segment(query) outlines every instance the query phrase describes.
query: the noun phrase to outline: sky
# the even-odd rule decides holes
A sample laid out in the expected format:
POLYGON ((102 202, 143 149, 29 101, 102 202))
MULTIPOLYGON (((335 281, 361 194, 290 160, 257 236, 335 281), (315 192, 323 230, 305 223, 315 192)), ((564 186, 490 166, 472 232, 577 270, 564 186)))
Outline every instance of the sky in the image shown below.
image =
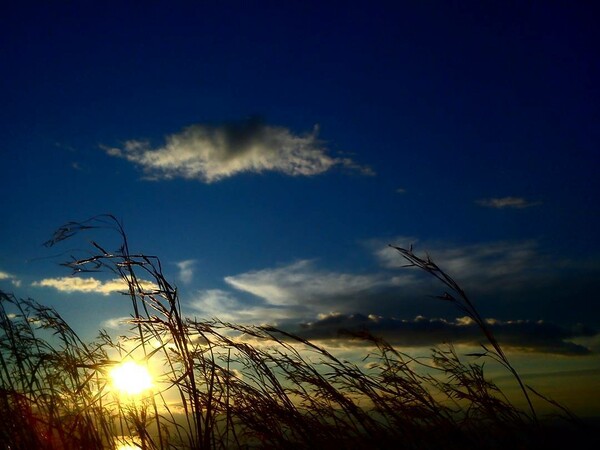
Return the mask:
POLYGON ((119 282, 102 273, 75 277, 59 263, 97 241, 116 250, 119 239, 104 230, 91 230, 80 240, 47 248, 42 245, 61 224, 110 212, 124 224, 132 251, 160 256, 166 277, 177 285, 185 315, 256 324, 271 323, 323 342, 335 343, 340 328, 368 328, 401 346, 428 347, 450 340, 470 345, 480 339, 475 327, 453 306, 434 298, 444 287, 414 270, 403 268, 403 258, 387 245, 412 246, 417 254, 427 254, 462 285, 500 338, 530 374, 551 372, 584 377, 600 412, 600 385, 593 383, 600 370, 600 305, 596 286, 600 270, 599 160, 600 68, 597 11, 591 2, 456 2, 434 1, 412 2, 25 2, 4 3, 0 8, 0 150, 1 154, 0 289, 53 306, 85 337, 92 339, 100 328, 118 332, 129 313, 119 282))

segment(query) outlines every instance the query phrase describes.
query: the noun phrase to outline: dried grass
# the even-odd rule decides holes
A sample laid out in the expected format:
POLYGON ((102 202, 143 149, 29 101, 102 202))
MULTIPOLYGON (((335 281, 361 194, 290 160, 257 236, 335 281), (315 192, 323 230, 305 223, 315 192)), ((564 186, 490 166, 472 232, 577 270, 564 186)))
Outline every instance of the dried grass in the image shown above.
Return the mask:
MULTIPOLYGON (((116 436, 130 436, 143 449, 310 448, 380 449, 465 448, 538 448, 550 435, 539 419, 530 396, 544 397, 526 386, 469 298, 456 282, 428 257, 420 258, 410 249, 396 248, 410 265, 430 273, 449 289, 440 298, 455 305, 478 324, 485 340, 481 353, 460 357, 452 346, 434 349, 428 358, 413 358, 368 332, 349 334, 348 338, 364 340, 372 349, 361 366, 341 359, 315 343, 276 328, 191 319, 183 316, 176 288, 165 279, 158 257, 131 253, 125 232, 114 216, 99 216, 82 223, 71 222, 58 229, 47 245, 52 246, 81 232, 105 228, 115 230, 121 241, 118 250, 111 252, 92 241, 90 255, 63 264, 76 274, 101 271, 115 273, 127 283, 126 295, 131 302, 133 331, 125 341, 114 340, 103 331, 94 343, 84 343, 56 311, 31 300, 18 299, 8 293, 0 293, 0 441, 6 449, 88 449, 113 448, 116 436), (110 394, 106 374, 115 363, 134 352, 141 353, 146 361, 159 361, 163 371, 161 388, 148 398, 135 404, 123 404, 110 394), (480 359, 491 359, 501 364, 513 376, 529 406, 526 412, 515 407, 495 384, 487 379, 480 359), (177 405, 168 399, 171 392, 177 392, 177 405), (141 281, 151 279, 152 287, 141 281)), ((574 423, 577 419, 564 407, 555 403, 558 414, 574 423)), ((568 432, 580 433, 575 424, 568 432)))

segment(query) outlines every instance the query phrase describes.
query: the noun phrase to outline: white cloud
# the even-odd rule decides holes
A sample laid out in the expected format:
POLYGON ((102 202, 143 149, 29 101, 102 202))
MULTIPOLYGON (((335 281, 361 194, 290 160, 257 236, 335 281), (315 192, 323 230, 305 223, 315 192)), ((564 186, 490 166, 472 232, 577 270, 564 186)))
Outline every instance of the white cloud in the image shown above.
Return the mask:
POLYGON ((106 148, 107 155, 123 158, 141 167, 150 179, 170 179, 175 178, 194 179, 209 183, 215 182, 245 172, 261 173, 267 171, 277 172, 293 176, 307 176, 321 174, 336 166, 358 171, 364 174, 374 174, 370 168, 361 166, 348 157, 338 158, 330 156, 324 143, 317 138, 317 126, 312 133, 304 135, 296 135, 287 128, 267 125, 257 120, 246 121, 219 126, 211 126, 199 124, 190 126, 177 133, 167 136, 165 145, 153 149, 147 141, 131 140, 126 142, 123 149, 117 148, 106 148))
POLYGON ((284 308, 266 304, 252 304, 241 301, 230 292, 218 289, 198 291, 196 298, 189 302, 189 306, 203 318, 217 318, 223 321, 228 321, 238 323, 265 324, 273 324, 282 319, 289 319, 293 317, 294 311, 288 308, 284 308))
POLYGON ((225 277, 225 282, 241 293, 253 295, 242 300, 229 291, 217 289, 199 291, 197 296, 187 304, 203 318, 211 317, 238 323, 279 323, 286 321, 310 320, 319 314, 328 313, 333 308, 344 313, 362 309, 363 305, 377 300, 380 293, 413 284, 415 278, 411 273, 399 274, 390 273, 358 274, 336 272, 317 269, 312 260, 301 260, 282 267, 263 269, 225 277))
MULTIPOLYGON (((98 280, 94 278, 63 277, 57 278, 47 278, 40 281, 33 282, 31 286, 42 287, 51 287, 57 289, 58 291, 71 293, 72 292, 99 293, 97 294, 107 295, 118 292, 128 292, 128 285, 124 280, 117 278, 105 281, 98 280)), ((139 283, 142 288, 148 290, 153 290, 158 287, 150 281, 140 280, 139 283)))
POLYGON ((21 285, 21 280, 19 280, 16 276, 6 272, 0 271, 0 280, 8 280, 16 287, 20 287, 21 285))
POLYGON ((475 202, 481 206, 498 209, 509 208, 523 209, 541 204, 541 202, 530 202, 523 198, 519 197, 503 197, 501 198, 491 198, 478 200, 475 202))
POLYGON ((401 277, 390 278, 384 274, 368 274, 364 275, 322 271, 315 269, 312 260, 301 260, 290 265, 278 268, 255 271, 225 278, 226 283, 239 290, 250 293, 265 300, 270 305, 308 305, 317 306, 323 299, 335 297, 337 298, 357 295, 373 289, 399 284, 403 281, 401 277))
POLYGON ((123 152, 118 148, 110 148, 102 146, 102 147, 109 156, 118 157, 123 157, 123 152))
POLYGON ((177 268, 178 266, 179 272, 178 277, 184 284, 188 284, 192 282, 196 260, 192 259, 184 260, 176 263, 177 268))
POLYGON ((121 317, 117 317, 108 319, 102 322, 101 326, 103 328, 114 329, 112 330, 120 329, 128 325, 128 321, 132 320, 132 317, 127 316, 123 316, 121 317))

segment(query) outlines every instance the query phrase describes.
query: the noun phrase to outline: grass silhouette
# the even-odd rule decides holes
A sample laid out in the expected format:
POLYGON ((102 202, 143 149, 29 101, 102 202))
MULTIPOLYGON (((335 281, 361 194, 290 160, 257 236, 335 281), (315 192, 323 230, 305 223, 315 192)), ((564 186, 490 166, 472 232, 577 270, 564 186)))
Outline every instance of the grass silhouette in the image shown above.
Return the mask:
POLYGON ((119 221, 109 214, 81 222, 71 222, 59 228, 46 244, 51 247, 80 233, 107 228, 116 232, 120 242, 117 251, 109 251, 92 241, 88 255, 63 263, 76 274, 101 271, 115 274, 124 281, 124 294, 131 301, 131 334, 117 339, 102 331, 95 342, 85 343, 57 312, 30 299, 18 299, 10 293, 0 292, 0 444, 6 449, 90 449, 115 448, 118 437, 125 436, 142 449, 311 448, 377 449, 468 448, 552 448, 564 439, 572 443, 585 433, 585 427, 568 409, 526 386, 468 296, 454 280, 428 257, 420 258, 411 249, 395 248, 408 264, 430 273, 449 289, 440 298, 455 305, 479 325, 484 341, 481 352, 461 357, 452 346, 434 348, 428 357, 414 358, 366 331, 346 335, 368 344, 363 365, 343 360, 316 343, 271 326, 246 326, 214 320, 198 320, 183 316, 176 287, 166 280, 158 257, 130 252, 127 237, 119 221), (136 402, 128 402, 111 392, 108 373, 115 364, 132 357, 161 368, 154 390, 136 402), (527 410, 518 409, 485 374, 482 360, 492 359, 506 368, 526 400, 527 410), (565 420, 560 428, 539 418, 531 396, 554 405, 555 415, 565 420))

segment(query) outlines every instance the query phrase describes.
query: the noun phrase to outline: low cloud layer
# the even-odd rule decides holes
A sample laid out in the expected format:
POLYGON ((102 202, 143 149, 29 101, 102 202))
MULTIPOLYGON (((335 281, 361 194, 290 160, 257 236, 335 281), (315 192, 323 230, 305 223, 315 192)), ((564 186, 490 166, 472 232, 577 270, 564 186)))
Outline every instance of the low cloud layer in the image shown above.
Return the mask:
MULTIPOLYGON (((106 295, 128 291, 128 287, 124 280, 117 278, 111 280, 103 281, 96 279, 92 277, 88 278, 72 277, 59 277, 57 278, 48 278, 33 282, 31 286, 40 287, 50 287, 62 292, 73 293, 73 292, 94 293, 106 295)), ((140 280, 139 283, 143 289, 152 290, 157 289, 156 285, 149 281, 140 280)))
MULTIPOLYGON (((347 315, 336 313, 320 316, 318 321, 302 324, 296 332, 304 338, 319 340, 327 340, 348 339, 348 333, 367 331, 397 346, 413 347, 432 346, 444 343, 463 344, 478 344, 486 341, 480 329, 469 317, 462 317, 454 320, 430 319, 420 316, 410 320, 403 320, 372 315, 367 316, 360 314, 347 315)), ((512 321, 503 321, 487 318, 487 324, 501 344, 505 347, 518 350, 569 355, 584 355, 591 352, 588 348, 570 341, 572 339, 597 335, 595 330, 583 327, 564 328, 558 325, 541 321, 516 320, 512 321)))
POLYGON ((141 167, 149 179, 167 179, 180 178, 197 180, 207 183, 212 183, 245 172, 261 173, 266 171, 277 172, 292 176, 308 176, 321 174, 337 166, 367 174, 372 174, 372 169, 358 164, 350 158, 330 156, 327 147, 317 136, 317 127, 311 134, 297 135, 287 128, 268 125, 253 119, 219 126, 213 126, 198 124, 187 127, 180 132, 167 136, 163 146, 152 148, 149 143, 137 140, 127 141, 123 148, 109 148, 105 150, 109 155, 125 159, 141 167))
POLYGON ((477 204, 484 207, 499 209, 510 208, 518 209, 522 209, 538 205, 541 203, 539 202, 532 202, 520 197, 503 197, 501 198, 495 198, 481 199, 476 201, 477 204))

